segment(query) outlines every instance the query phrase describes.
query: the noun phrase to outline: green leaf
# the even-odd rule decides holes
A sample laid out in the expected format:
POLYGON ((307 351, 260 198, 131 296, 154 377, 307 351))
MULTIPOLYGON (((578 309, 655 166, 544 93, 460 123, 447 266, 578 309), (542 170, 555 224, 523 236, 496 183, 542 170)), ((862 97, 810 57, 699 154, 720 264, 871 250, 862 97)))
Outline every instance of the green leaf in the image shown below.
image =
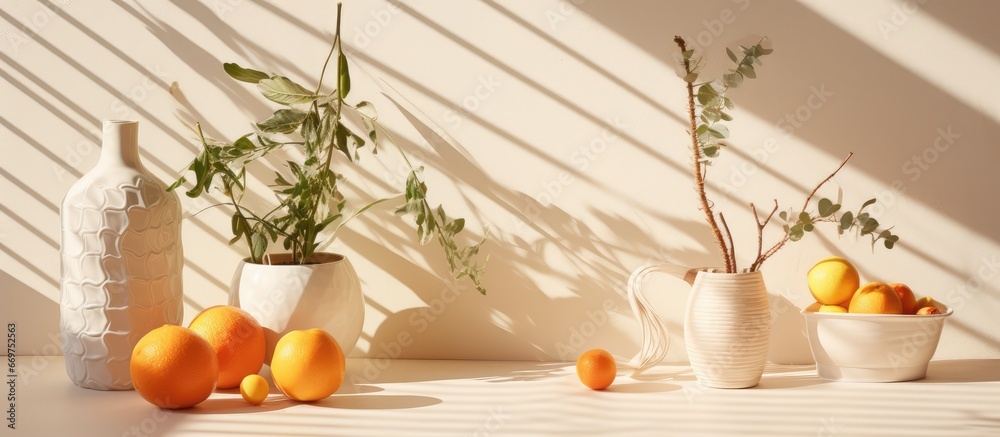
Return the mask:
POLYGON ((182 176, 182 177, 178 178, 175 182, 168 187, 167 191, 170 192, 184 184, 186 182, 186 178, 182 176))
POLYGON ((682 52, 683 59, 687 60, 691 58, 693 55, 695 50, 691 49, 690 50, 686 50, 682 52))
POLYGON ((263 259, 263 256, 267 248, 268 242, 267 238, 265 234, 260 232, 257 232, 252 235, 251 239, 252 243, 252 251, 251 258, 258 262, 263 259))
POLYGON ((351 87, 349 70, 346 56, 341 52, 339 56, 339 69, 338 92, 341 99, 345 99, 349 93, 351 87))
POLYGON ((345 154, 349 160, 353 161, 354 157, 352 151, 349 146, 347 139, 348 137, 346 128, 342 124, 338 124, 337 128, 335 132, 335 143, 338 149, 345 154))
POLYGON ((294 132, 303 122, 306 117, 307 113, 305 112, 293 109, 278 109, 271 117, 266 120, 256 124, 261 131, 268 133, 279 133, 288 134, 294 132))
POLYGON ((810 232, 814 230, 814 225, 811 223, 804 223, 803 226, 803 230, 806 232, 810 232))
POLYGON ((248 138, 248 134, 236 140, 233 144, 238 150, 246 151, 255 149, 253 142, 248 138))
POLYGON ((812 218, 810 216, 807 212, 804 211, 799 214, 799 220, 803 223, 810 223, 812 222, 812 218))
POLYGON ((268 79, 269 77, 266 73, 251 69, 241 67, 234 63, 224 63, 223 66, 226 73, 236 80, 255 84, 264 79, 268 79))
POLYGON ((869 218, 864 224, 861 230, 861 235, 865 235, 869 234, 873 232, 878 228, 879 224, 877 220, 873 218, 869 218))
POLYGON ((835 204, 829 199, 824 198, 819 201, 818 210, 821 217, 827 217, 831 215, 840 209, 842 205, 835 204))
POLYGON ((465 219, 463 218, 456 219, 449 225, 452 233, 456 234, 460 232, 464 229, 465 223, 465 219))
POLYGON ((780 217, 783 221, 787 221, 788 219, 788 215, 786 211, 782 211, 780 212, 779 213, 779 219, 780 217))
POLYGON ((697 127, 696 132, 696 133, 699 137, 704 135, 708 133, 709 128, 706 124, 702 124, 697 127))
POLYGON ((697 80, 698 76, 698 73, 696 73, 692 72, 684 76, 683 80, 688 83, 693 83, 697 80))
POLYGON ((877 200, 875 197, 864 202, 859 210, 859 212, 869 206, 875 203, 877 200))
POLYGON ((845 231, 849 229, 853 226, 854 220, 853 214, 851 211, 847 211, 841 216, 840 221, 840 229, 845 231))
POLYGON ((258 84, 258 89, 264 97, 277 103, 288 105, 309 103, 319 97, 312 92, 282 76, 276 76, 272 78, 261 80, 258 84))
POLYGON ((728 129, 724 125, 716 124, 709 129, 709 133, 713 136, 720 139, 728 137, 730 133, 728 129))
POLYGON ((886 239, 884 242, 884 246, 888 249, 892 249, 895 243, 895 241, 886 239))
POLYGON ((708 84, 704 84, 699 87, 697 95, 698 101, 703 105, 707 104, 710 101, 717 96, 717 93, 712 86, 708 84))
POLYGON ((727 46, 726 51, 726 52, 730 59, 734 62, 739 62, 738 58, 734 52, 729 48, 727 46))
POLYGON ((798 224, 791 227, 788 232, 789 239, 794 242, 799 240, 804 236, 803 224, 798 224))
POLYGON ((754 69, 751 65, 743 64, 745 65, 740 65, 737 69, 738 72, 747 77, 752 79, 757 77, 754 69))
POLYGON ((725 121, 732 121, 733 119, 733 117, 726 113, 721 111, 719 111, 719 115, 722 120, 725 121))
POLYGON ((701 149, 703 154, 708 157, 714 158, 718 156, 719 147, 714 145, 709 145, 711 146, 706 146, 701 149))
POLYGON ((743 74, 737 71, 732 73, 728 73, 723 75, 723 81, 726 86, 733 88, 739 87, 743 83, 744 79, 743 74))
POLYGON ((358 112, 365 117, 371 120, 377 120, 377 112, 373 104, 367 101, 361 101, 354 107, 358 112))

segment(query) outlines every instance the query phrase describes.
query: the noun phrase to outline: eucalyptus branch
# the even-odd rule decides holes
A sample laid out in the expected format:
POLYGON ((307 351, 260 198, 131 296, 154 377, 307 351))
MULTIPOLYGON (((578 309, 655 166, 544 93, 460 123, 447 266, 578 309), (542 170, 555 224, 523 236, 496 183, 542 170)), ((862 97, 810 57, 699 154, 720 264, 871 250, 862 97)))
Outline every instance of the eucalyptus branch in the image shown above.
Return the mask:
MULTIPOLYGON (((762 255, 758 255, 751 267, 751 271, 755 271, 759 269, 762 263, 772 256, 788 242, 792 234, 787 231, 785 235, 762 255)), ((815 195, 819 189, 835 176, 846 164, 854 154, 851 151, 848 155, 835 170, 818 184, 815 187, 806 198, 802 208, 802 214, 806 214, 805 212, 811 200, 815 195)))
MULTIPOLYGON (((700 144, 698 139, 694 88, 692 84, 693 80, 687 82, 689 126, 692 144, 695 184, 701 208, 710 227, 713 237, 723 256, 727 273, 735 272, 734 260, 729 256, 730 252, 723 237, 707 197, 703 175, 700 144)), ((687 77, 694 73, 690 61, 690 54, 684 58, 682 63, 687 77)), ((675 36, 674 40, 683 53, 687 53, 686 42, 681 36, 675 36)))
MULTIPOLYGON (((736 107, 726 95, 731 89, 741 86, 745 80, 758 77, 755 66, 763 65, 761 58, 772 53, 772 49, 763 47, 764 37, 750 47, 741 47, 742 57, 726 47, 726 53, 735 66, 722 75, 721 80, 698 80, 703 58, 696 57, 693 49, 688 49, 682 37, 675 36, 674 40, 681 51, 687 97, 687 111, 694 164, 695 189, 698 194, 699 208, 704 214, 717 246, 725 262, 727 272, 734 273, 738 270, 732 233, 722 212, 718 212, 721 229, 715 218, 714 204, 708 199, 705 186, 708 175, 708 167, 726 144, 723 140, 730 136, 729 130, 723 123, 733 119, 727 111, 736 107)), ((876 200, 865 201, 856 212, 847 211, 838 215, 841 205, 825 198, 819 200, 816 214, 807 210, 818 191, 844 167, 853 154, 849 154, 840 165, 808 194, 801 210, 797 213, 790 211, 779 211, 778 201, 762 221, 755 204, 750 203, 757 231, 757 255, 746 271, 757 271, 765 261, 776 253, 789 241, 798 241, 806 233, 813 231, 816 223, 839 222, 838 232, 842 234, 849 230, 857 230, 860 236, 870 235, 873 247, 880 240, 890 250, 900 238, 891 232, 892 228, 881 229, 877 220, 863 210, 876 200), (783 238, 764 250, 764 231, 776 213, 785 222, 783 238)))

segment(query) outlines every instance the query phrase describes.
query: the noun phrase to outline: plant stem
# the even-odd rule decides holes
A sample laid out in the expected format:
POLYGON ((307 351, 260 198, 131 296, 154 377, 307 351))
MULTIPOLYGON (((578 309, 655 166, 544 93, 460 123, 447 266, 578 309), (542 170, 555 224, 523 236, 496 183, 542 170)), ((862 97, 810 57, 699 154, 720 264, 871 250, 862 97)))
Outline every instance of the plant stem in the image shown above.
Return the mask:
MULTIPOLYGON (((839 172, 846 164, 853 155, 851 151, 848 156, 844 159, 834 172, 833 172, 817 185, 808 196, 803 204, 802 211, 806 210, 811 200, 819 189, 839 172)), ((784 237, 762 255, 758 257, 758 259, 755 263, 758 270, 763 262, 772 256, 786 244, 790 240, 787 231, 784 237)))
MULTIPOLYGON (((730 256, 730 250, 728 249, 707 197, 702 170, 701 155, 697 132, 697 121, 695 111, 695 101, 693 83, 687 82, 688 102, 688 112, 692 145, 695 182, 701 208, 704 213, 716 243, 724 259, 727 273, 735 273, 734 261, 730 256)), ((680 48, 682 53, 687 50, 685 40, 679 36, 675 36, 674 41, 680 48)), ((691 73, 690 59, 684 59, 683 64, 686 75, 691 73)))
MULTIPOLYGON (((335 44, 331 48, 322 68, 318 85, 314 94, 319 94, 322 86, 325 75, 325 72, 329 62, 337 46, 336 43, 338 42, 340 33, 340 20, 342 5, 339 1, 337 4, 337 17, 335 37, 335 44)), ((339 55, 338 57, 338 66, 339 64, 339 55)), ((339 81, 339 74, 338 79, 339 81)))
POLYGON ((734 245, 731 232, 726 221, 722 212, 720 212, 719 217, 728 240, 729 252, 729 257, 732 261, 733 270, 727 273, 736 273, 737 266, 736 262, 734 245))
MULTIPOLYGON (((339 121, 341 116, 342 104, 343 99, 340 94, 339 83, 342 72, 341 69, 342 46, 340 36, 342 3, 338 2, 334 43, 333 43, 323 66, 315 94, 319 94, 328 64, 335 51, 337 52, 337 73, 338 87, 336 91, 336 97, 337 107, 335 115, 333 133, 332 138, 336 141, 337 131, 340 125, 339 121)), ((306 255, 304 247, 301 255, 299 255, 298 244, 293 240, 294 249, 293 252, 293 263, 300 264, 305 261, 306 255)), ((314 200, 308 217, 315 224, 315 218, 319 205, 319 196, 323 195, 320 192, 314 200)), ((328 146, 327 150, 327 154, 324 165, 326 169, 330 168, 332 160, 334 145, 332 141, 328 146)), ((313 109, 318 114, 318 106, 315 99, 313 102, 313 109)), ((311 242, 303 242, 306 246, 311 242)))
POLYGON ((772 210, 763 222, 760 221, 755 205, 751 201, 750 206, 757 225, 757 233, 758 237, 757 242, 757 254, 751 266, 749 271, 756 271, 759 266, 760 258, 761 260, 763 241, 763 231, 779 207, 777 199, 774 199, 774 207, 772 210))

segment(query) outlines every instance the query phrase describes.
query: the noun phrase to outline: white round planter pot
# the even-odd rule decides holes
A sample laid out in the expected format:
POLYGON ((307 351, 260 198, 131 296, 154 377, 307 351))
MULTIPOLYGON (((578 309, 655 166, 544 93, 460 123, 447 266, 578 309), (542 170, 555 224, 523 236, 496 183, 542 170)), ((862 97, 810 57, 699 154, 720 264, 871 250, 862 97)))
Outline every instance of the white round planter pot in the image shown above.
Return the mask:
POLYGON ((264 329, 267 342, 267 350, 265 362, 269 364, 277 340, 289 331, 317 328, 325 330, 335 338, 347 356, 352 351, 360 336, 363 326, 365 307, 360 281, 353 266, 345 256, 332 253, 316 253, 303 265, 287 264, 292 258, 290 254, 274 254, 270 256, 271 265, 249 263, 245 258, 236 269, 231 285, 229 304, 244 309, 254 317, 264 329))

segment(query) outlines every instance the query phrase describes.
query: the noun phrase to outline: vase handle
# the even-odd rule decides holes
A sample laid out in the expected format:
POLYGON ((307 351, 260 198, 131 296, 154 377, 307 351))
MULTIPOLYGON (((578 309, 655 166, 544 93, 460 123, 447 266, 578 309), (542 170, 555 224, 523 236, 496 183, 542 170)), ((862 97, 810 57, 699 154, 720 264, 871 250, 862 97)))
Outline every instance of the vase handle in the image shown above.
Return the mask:
POLYGON ((642 347, 637 357, 638 363, 633 374, 637 375, 660 363, 666 356, 670 343, 669 328, 655 313, 644 294, 642 284, 647 275, 654 272, 665 273, 682 280, 692 286, 698 272, 705 269, 697 268, 693 269, 668 263, 647 264, 635 270, 631 275, 627 284, 628 298, 633 311, 641 326, 643 334, 642 347))

